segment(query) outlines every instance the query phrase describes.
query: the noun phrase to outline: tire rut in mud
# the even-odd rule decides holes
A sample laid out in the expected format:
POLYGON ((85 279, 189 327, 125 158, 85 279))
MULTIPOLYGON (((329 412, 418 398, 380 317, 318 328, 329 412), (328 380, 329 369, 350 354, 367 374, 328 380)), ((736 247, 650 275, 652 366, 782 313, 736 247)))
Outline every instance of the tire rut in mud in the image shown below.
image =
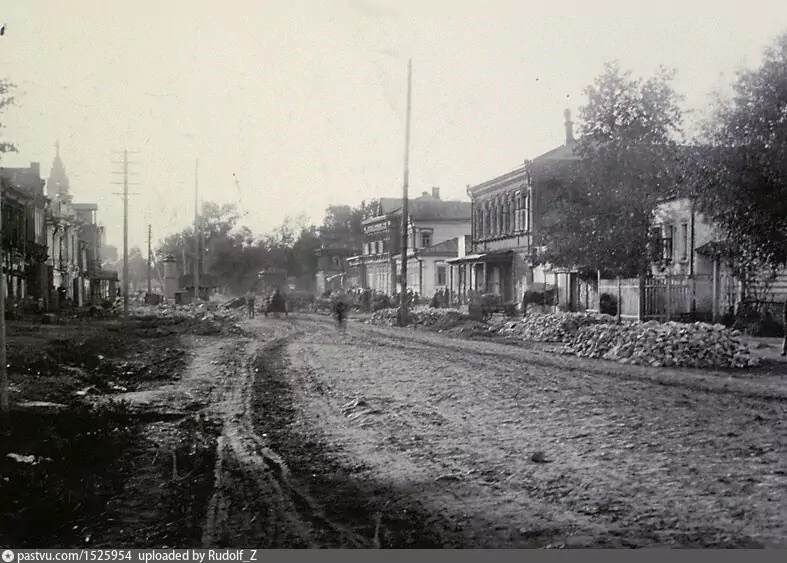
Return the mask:
POLYGON ((334 548, 344 547, 419 548, 464 547, 460 531, 439 515, 431 515, 412 497, 390 485, 360 477, 351 467, 343 466, 335 460, 330 447, 317 428, 298 429, 298 412, 293 391, 287 376, 290 367, 283 356, 287 341, 282 339, 259 354, 252 363, 256 372, 253 387, 253 414, 256 431, 286 463, 287 478, 292 491, 297 491, 291 498, 302 520, 309 520, 317 547, 334 548), (340 536, 348 534, 356 540, 350 545, 340 536), (321 514, 314 514, 315 507, 321 514))

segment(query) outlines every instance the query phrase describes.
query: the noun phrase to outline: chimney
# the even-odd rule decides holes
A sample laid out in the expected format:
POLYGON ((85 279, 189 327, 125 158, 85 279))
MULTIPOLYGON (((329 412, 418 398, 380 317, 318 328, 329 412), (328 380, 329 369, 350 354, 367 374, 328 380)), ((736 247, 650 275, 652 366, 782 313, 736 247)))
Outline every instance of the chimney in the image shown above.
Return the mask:
POLYGON ((31 162, 30 164, 30 168, 36 176, 40 177, 40 163, 38 162, 31 162))
POLYGON ((432 196, 437 199, 440 199, 440 188, 438 187, 433 187, 432 190, 432 196))
POLYGON ((565 127, 566 143, 567 145, 573 141, 574 141, 573 125, 573 121, 571 119, 571 112, 569 108, 564 111, 565 123, 565 127))
POLYGON ((428 195, 429 195, 427 191, 423 191, 421 195, 423 196, 421 197, 428 197, 428 195))

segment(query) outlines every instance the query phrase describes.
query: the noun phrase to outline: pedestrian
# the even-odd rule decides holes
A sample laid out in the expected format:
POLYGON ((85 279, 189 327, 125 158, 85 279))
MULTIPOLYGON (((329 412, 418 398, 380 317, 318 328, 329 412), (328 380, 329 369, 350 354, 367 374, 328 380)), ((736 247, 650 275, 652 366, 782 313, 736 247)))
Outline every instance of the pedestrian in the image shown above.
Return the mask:
POLYGON ((343 292, 339 292, 335 299, 334 308, 334 312, 338 327, 340 330, 344 330, 346 325, 346 316, 347 308, 346 297, 343 292))
POLYGON ((785 301, 783 309, 783 318, 784 336, 782 349, 781 356, 787 356, 787 301, 785 301))
POLYGON ((255 300, 256 296, 253 290, 249 289, 245 296, 247 306, 248 316, 252 320, 255 316, 255 300))

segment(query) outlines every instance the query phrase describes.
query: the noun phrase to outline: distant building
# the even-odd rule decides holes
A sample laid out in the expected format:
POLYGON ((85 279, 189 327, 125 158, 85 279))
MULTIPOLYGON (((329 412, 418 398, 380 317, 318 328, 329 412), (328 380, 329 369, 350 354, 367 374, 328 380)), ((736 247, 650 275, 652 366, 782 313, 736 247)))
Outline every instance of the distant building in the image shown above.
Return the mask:
POLYGON ((55 145, 56 153, 46 185, 48 200, 46 216, 46 237, 48 249, 47 272, 50 304, 55 308, 59 307, 61 299, 66 299, 78 307, 93 301, 112 296, 116 274, 104 271, 100 267, 101 261, 100 250, 103 243, 103 230, 96 222, 97 204, 74 204, 70 189, 70 183, 59 150, 59 142, 55 145))
MULTIPOLYGON (((470 202, 454 201, 445 201, 440 198, 439 188, 434 187, 431 194, 425 191, 418 197, 408 201, 408 269, 407 280, 408 288, 425 297, 430 297, 439 286, 437 261, 423 258, 429 254, 428 249, 470 234, 472 209, 470 202)), ((382 198, 375 214, 364 221, 364 237, 362 254, 347 260, 351 268, 362 273, 357 276, 361 286, 389 294, 397 293, 399 289, 399 277, 401 273, 401 238, 402 218, 401 199, 382 198)), ((448 251, 446 258, 455 257, 455 251, 450 250, 451 244, 439 246, 438 253, 448 251)))
POLYGON ((9 301, 16 302, 27 299, 35 300, 45 306, 47 297, 47 272, 46 268, 47 248, 45 224, 46 198, 44 194, 44 181, 40 175, 40 164, 35 162, 28 167, 0 168, 0 191, 2 202, 2 218, 3 268, 6 273, 5 295, 9 301))

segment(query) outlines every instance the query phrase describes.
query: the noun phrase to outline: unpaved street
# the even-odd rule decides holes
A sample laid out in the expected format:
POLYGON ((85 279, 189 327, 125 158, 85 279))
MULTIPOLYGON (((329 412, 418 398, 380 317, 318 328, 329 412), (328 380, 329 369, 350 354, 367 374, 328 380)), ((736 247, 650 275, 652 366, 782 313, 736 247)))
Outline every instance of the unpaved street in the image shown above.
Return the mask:
POLYGON ((303 316, 289 319, 258 319, 242 323, 253 338, 224 339, 199 347, 185 376, 170 388, 129 398, 203 413, 221 424, 204 544, 220 546, 303 547, 617 547, 660 546, 750 547, 787 545, 785 397, 777 387, 742 378, 713 377, 624 367, 488 342, 453 340, 438 335, 353 324, 342 334, 325 318, 303 316))

